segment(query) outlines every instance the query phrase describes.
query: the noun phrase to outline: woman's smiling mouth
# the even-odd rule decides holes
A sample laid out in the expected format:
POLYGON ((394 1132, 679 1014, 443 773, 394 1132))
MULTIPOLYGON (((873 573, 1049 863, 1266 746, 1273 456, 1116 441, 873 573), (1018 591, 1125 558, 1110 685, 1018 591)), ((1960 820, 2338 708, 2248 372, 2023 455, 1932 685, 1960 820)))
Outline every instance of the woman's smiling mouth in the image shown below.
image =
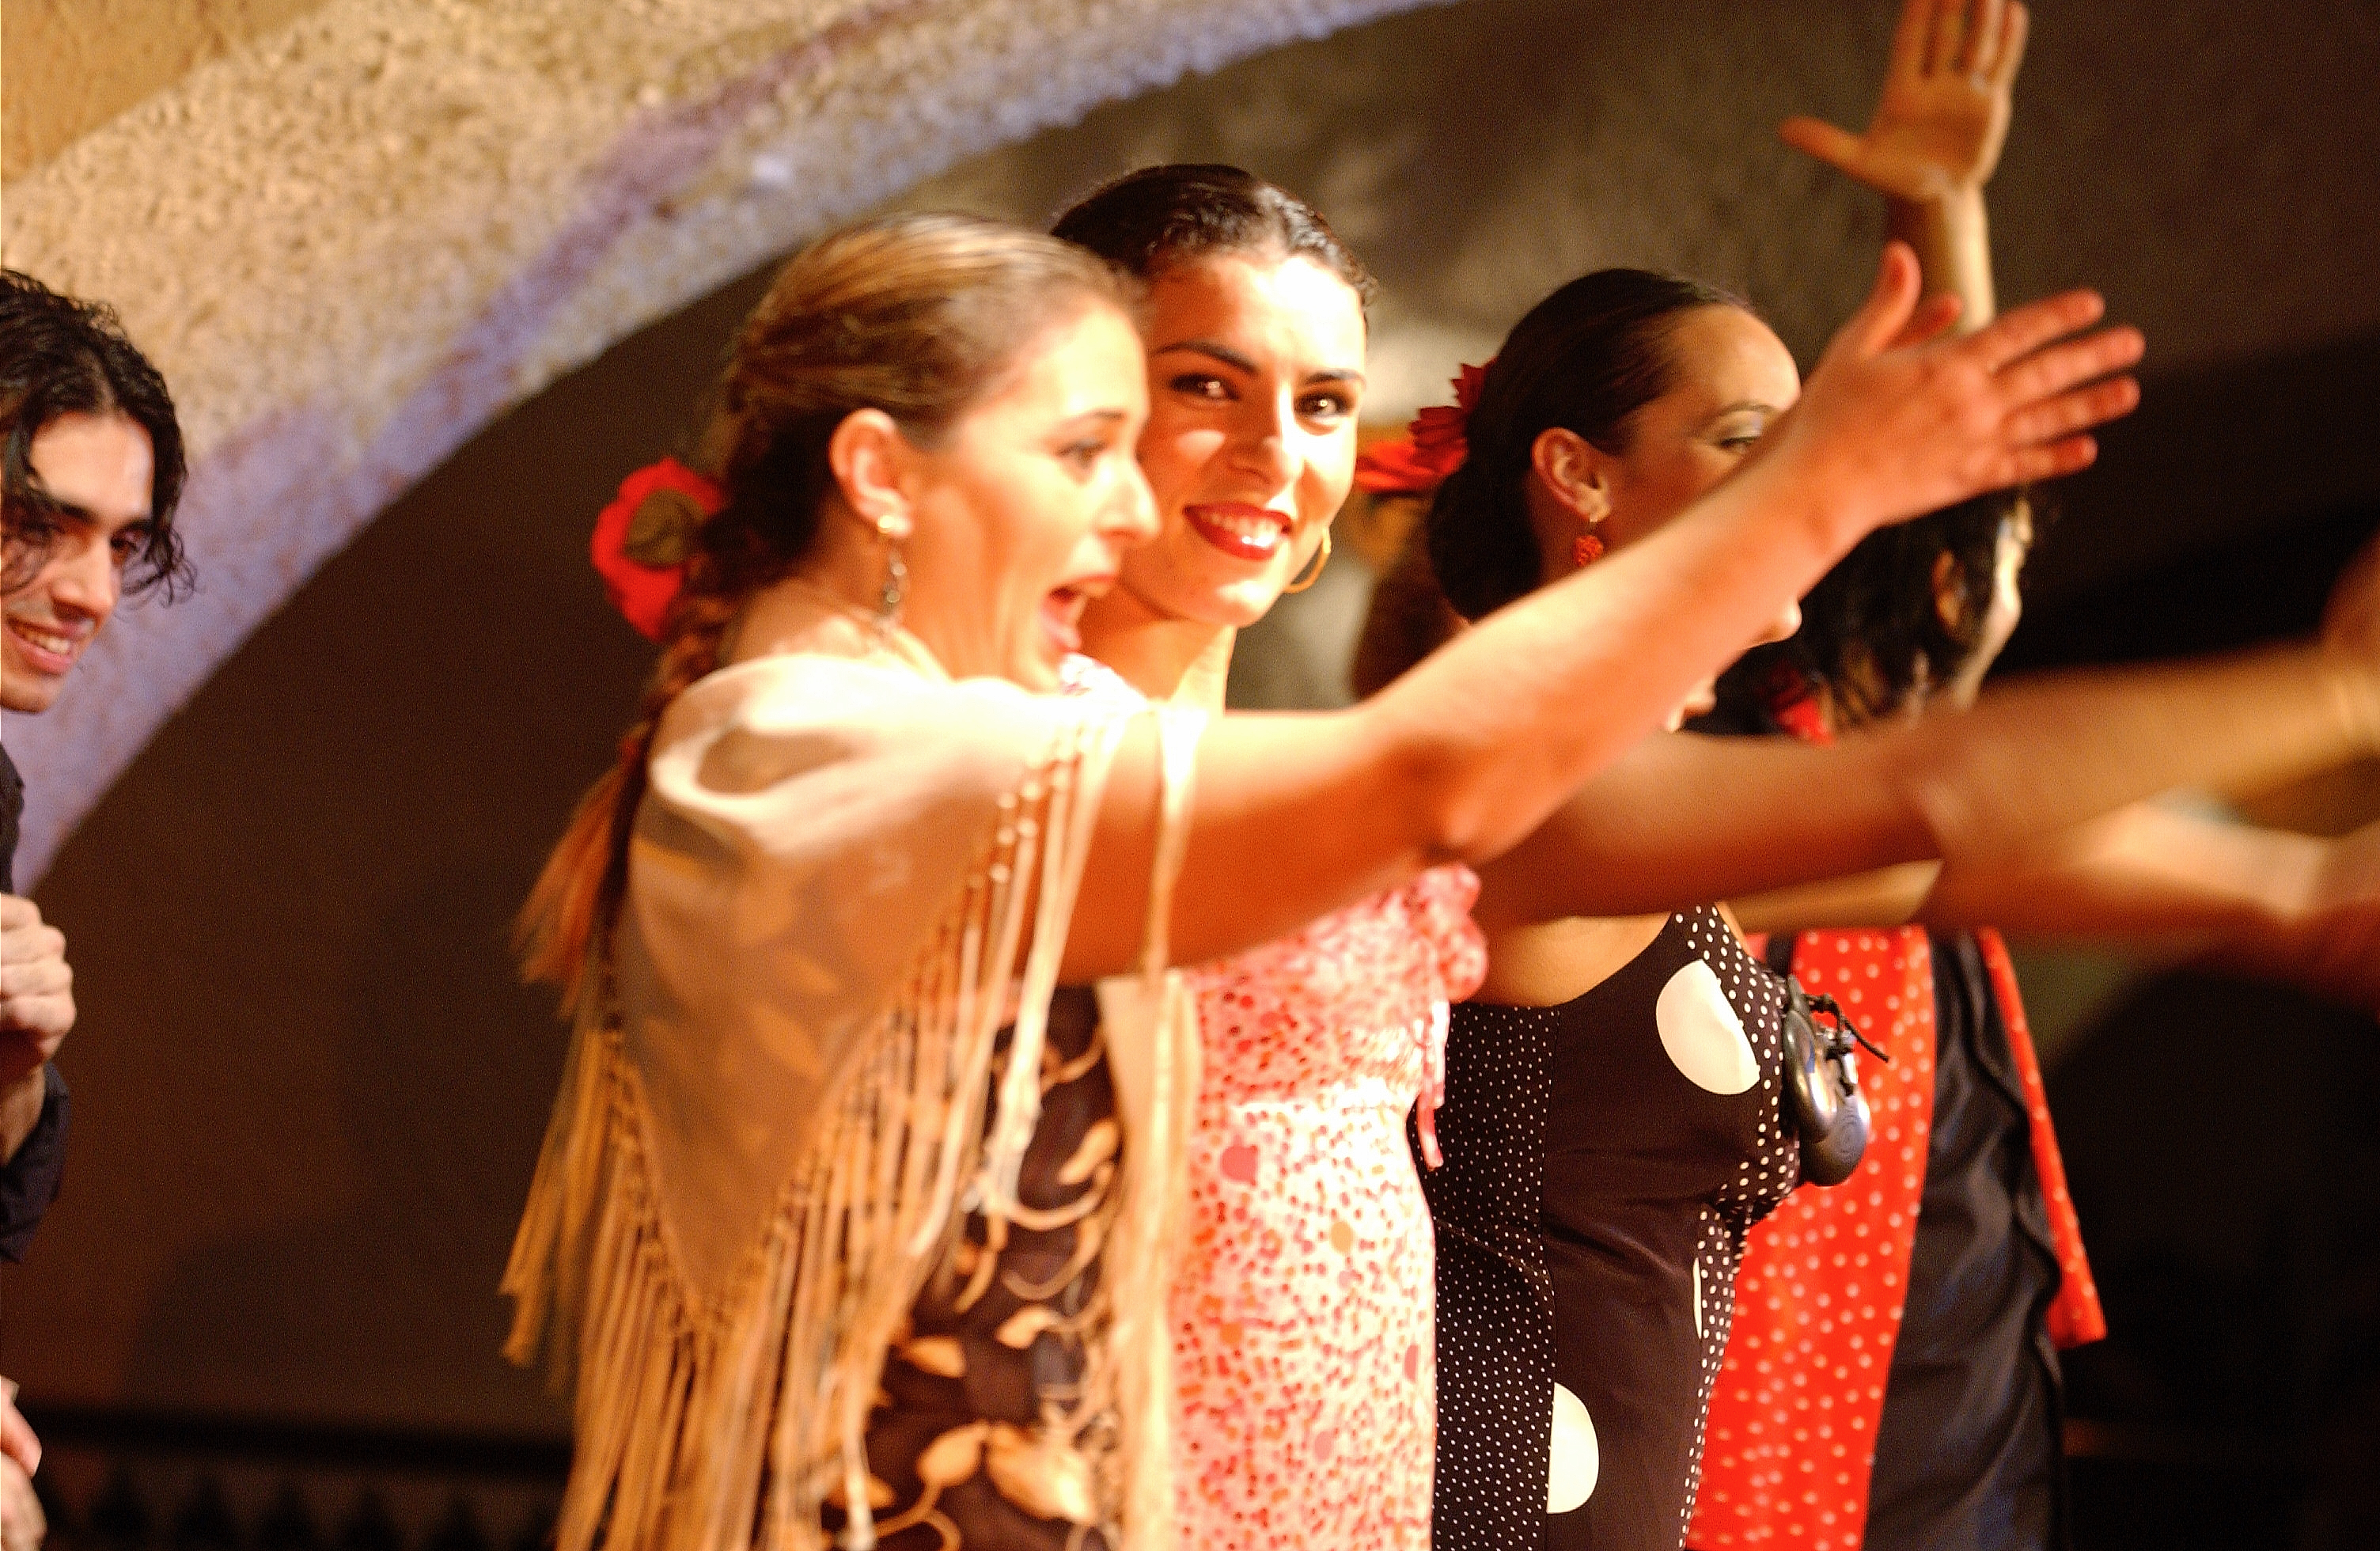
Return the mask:
POLYGON ((1205 541, 1232 557, 1258 563, 1272 559, 1287 541, 1293 519, 1269 508, 1240 503, 1221 503, 1184 506, 1183 513, 1185 523, 1205 541))

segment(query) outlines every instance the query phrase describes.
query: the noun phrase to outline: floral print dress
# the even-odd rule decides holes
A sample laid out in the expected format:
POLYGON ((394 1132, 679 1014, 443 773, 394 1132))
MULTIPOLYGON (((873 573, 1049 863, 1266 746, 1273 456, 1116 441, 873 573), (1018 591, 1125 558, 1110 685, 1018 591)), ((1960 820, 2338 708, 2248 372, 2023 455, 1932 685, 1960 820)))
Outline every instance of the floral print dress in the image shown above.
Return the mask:
POLYGON ((1406 1117, 1440 1072, 1448 1004, 1473 992, 1486 971, 1484 943, 1467 915, 1478 884, 1466 868, 1446 867, 1317 922, 1299 933, 1195 972, 1205 1060, 1190 1162, 1192 1234, 1174 1287, 1179 1519, 1185 1545, 1209 1548, 1308 1546, 1421 1549, 1428 1545, 1435 1428, 1434 1272, 1430 1220, 1406 1138, 1406 1117))
MULTIPOLYGON (((1417 1106, 1421 1138, 1433 1138, 1450 1005, 1471 995, 1486 975, 1485 943, 1468 915, 1479 885, 1467 867, 1447 866, 1317 921, 1297 933, 1193 971, 1203 1052, 1201 1087, 1189 1149, 1190 1232, 1174 1281, 1177 1520, 1182 1545, 1204 1551, 1272 1551, 1285 1547, 1423 1551, 1428 1546, 1436 1427, 1433 1231, 1406 1133, 1417 1106)), ((1137 692, 1104 666, 1080 656, 1066 663, 1065 685, 1075 694, 1136 697, 1137 692)))

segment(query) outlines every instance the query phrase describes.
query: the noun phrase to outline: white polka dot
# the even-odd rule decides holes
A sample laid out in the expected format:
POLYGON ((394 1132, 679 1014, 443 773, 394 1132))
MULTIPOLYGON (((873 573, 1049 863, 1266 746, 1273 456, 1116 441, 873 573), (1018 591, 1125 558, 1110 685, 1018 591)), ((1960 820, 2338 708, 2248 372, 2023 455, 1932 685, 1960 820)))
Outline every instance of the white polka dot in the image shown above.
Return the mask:
POLYGON ((1591 1417, 1580 1398, 1557 1382, 1553 1396, 1548 1512, 1557 1515, 1572 1511, 1586 1502, 1595 1490, 1599 1473, 1599 1448, 1591 1417))
POLYGON ((1699 960, 1682 965, 1666 984, 1656 1001, 1655 1017, 1662 1045, 1677 1069, 1698 1086, 1713 1094, 1732 1095, 1745 1092, 1760 1080, 1760 1068, 1745 1036, 1742 1023, 1709 967, 1699 960))

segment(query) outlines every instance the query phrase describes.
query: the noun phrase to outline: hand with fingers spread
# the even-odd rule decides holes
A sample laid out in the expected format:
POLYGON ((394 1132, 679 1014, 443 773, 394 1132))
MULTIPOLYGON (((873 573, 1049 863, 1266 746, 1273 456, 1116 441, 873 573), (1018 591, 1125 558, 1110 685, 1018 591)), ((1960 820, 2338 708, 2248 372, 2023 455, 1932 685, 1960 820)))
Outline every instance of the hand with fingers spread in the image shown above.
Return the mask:
POLYGON ((71 969, 66 961, 64 935, 42 921, 38 905, 30 900, 0 893, 0 1089, 7 1089, 36 1077, 75 1023, 71 969))
POLYGON ((2080 290, 2030 304, 1962 338, 1942 337, 1954 309, 1938 301, 1919 309, 1917 263, 1907 247, 1888 245, 1875 291, 1830 343, 1795 407, 1774 425, 1749 464, 1773 457, 1798 459, 1798 475, 1818 480, 1846 521, 1862 529, 1949 505, 1986 491, 2075 472, 2096 456, 2089 429, 2129 413, 2138 401, 2138 383, 2123 373, 2140 359, 2144 345, 2139 331, 2123 325, 2081 333, 2102 318, 2105 305, 2095 294, 2080 290))
POLYGON ((1883 92, 1867 130, 1859 136, 1816 118, 1799 116, 1785 121, 1779 133, 1788 143, 1897 200, 1921 203, 1982 188, 1996 169, 2009 129, 2014 80, 2022 62, 2029 29, 2028 11, 2018 0, 1907 0, 1897 29, 1883 92))

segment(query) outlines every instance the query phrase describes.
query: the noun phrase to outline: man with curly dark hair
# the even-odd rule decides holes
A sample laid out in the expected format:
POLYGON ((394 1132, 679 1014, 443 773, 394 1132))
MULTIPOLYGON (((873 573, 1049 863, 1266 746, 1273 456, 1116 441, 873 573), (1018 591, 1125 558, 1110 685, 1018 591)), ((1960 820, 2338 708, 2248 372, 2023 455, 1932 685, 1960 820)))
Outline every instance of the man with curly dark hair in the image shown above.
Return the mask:
MULTIPOLYGON (((171 599, 190 580, 172 519, 185 474, 181 434, 164 380, 128 340, 110 309, 55 294, 23 273, 0 269, 0 711, 37 715, 55 704, 73 666, 126 594, 160 588, 171 599)), ((18 773, 0 745, 0 1260, 20 1260, 35 1224, 56 1193, 63 1165, 67 1094, 51 1060, 76 1017, 64 939, 30 900, 16 896, 13 865, 24 794, 18 773)), ((14 1386, 0 1378, 0 1545, 39 1544, 41 1513, 25 1481, 39 1461, 39 1445, 13 1406, 14 1386)))

